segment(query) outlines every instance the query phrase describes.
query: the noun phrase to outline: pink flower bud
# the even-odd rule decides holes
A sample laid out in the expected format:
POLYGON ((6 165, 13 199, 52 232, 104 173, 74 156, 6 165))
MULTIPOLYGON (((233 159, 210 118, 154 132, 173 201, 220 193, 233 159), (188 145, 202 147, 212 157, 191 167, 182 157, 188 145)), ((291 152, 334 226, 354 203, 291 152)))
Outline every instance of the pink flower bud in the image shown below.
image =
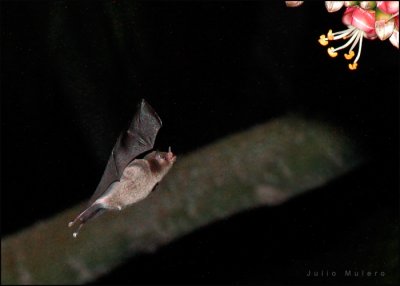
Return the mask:
POLYGON ((399 2, 397 1, 377 1, 377 7, 385 13, 390 14, 394 14, 399 12, 399 2))
POLYGON ((343 25, 344 23, 347 27, 348 26, 352 25, 352 15, 354 11, 357 8, 355 7, 347 7, 343 15, 342 19, 343 25))
POLYGON ((352 26, 360 30, 365 32, 364 37, 369 39, 373 39, 377 37, 375 30, 375 11, 371 10, 365 10, 359 7, 353 6, 347 8, 342 18, 343 23, 348 26, 352 26))

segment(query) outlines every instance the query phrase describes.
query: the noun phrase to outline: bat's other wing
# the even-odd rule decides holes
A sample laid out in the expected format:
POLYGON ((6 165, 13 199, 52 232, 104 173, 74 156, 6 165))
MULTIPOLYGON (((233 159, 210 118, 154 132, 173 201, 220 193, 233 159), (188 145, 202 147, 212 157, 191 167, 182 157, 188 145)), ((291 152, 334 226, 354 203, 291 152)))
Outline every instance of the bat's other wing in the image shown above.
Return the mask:
POLYGON ((142 100, 137 111, 128 129, 121 133, 113 149, 102 177, 98 186, 95 192, 89 201, 89 205, 91 204, 103 194, 113 182, 118 181, 121 177, 124 170, 129 163, 141 154, 153 148, 156 136, 162 125, 162 121, 152 107, 143 99, 142 100))

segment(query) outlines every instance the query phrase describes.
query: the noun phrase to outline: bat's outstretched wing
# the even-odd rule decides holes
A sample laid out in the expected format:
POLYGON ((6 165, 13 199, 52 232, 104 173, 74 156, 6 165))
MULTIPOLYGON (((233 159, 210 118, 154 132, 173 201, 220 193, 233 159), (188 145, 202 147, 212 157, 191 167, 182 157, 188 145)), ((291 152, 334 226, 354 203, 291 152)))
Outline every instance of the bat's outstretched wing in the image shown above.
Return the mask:
POLYGON ((91 204, 103 194, 114 181, 119 181, 126 166, 139 155, 153 148, 156 136, 162 125, 161 119, 159 117, 152 107, 143 99, 142 100, 128 130, 121 133, 112 151, 103 175, 95 192, 89 201, 89 205, 91 204))

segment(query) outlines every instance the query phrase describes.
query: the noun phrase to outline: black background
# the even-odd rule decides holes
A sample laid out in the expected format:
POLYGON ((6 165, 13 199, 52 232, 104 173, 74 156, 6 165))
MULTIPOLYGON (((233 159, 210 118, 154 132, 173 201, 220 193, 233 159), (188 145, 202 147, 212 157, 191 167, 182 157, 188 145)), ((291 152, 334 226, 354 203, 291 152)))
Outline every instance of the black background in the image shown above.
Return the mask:
POLYGON ((398 50, 387 41, 365 41, 358 71, 349 71, 342 55, 332 60, 316 40, 330 28, 337 30, 345 29, 340 20, 342 12, 327 14, 323 3, 309 2, 298 8, 287 8, 283 2, 144 2, 109 1, 97 2, 6 2, 1 2, 1 139, 2 238, 89 198, 97 184, 117 135, 131 117, 139 100, 144 97, 157 111, 164 123, 155 146, 164 151, 170 144, 179 157, 227 135, 241 131, 280 115, 296 112, 308 117, 330 122, 348 131, 357 142, 368 160, 366 164, 326 186, 295 199, 279 207, 252 210, 203 228, 164 247, 155 253, 135 257, 95 283, 185 283, 314 282, 339 280, 311 280, 303 274, 309 269, 352 267, 366 267, 361 262, 370 256, 371 265, 386 265, 382 258, 371 250, 383 233, 399 232, 393 225, 398 224, 399 69, 398 50))

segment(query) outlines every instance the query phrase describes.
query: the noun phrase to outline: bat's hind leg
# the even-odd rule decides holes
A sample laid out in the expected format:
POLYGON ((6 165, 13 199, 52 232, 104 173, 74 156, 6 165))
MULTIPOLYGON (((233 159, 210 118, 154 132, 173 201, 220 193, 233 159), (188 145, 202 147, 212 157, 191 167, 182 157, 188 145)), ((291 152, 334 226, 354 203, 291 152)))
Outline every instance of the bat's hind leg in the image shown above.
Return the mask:
POLYGON ((78 237, 77 236, 80 230, 86 222, 87 221, 96 217, 102 213, 103 213, 104 209, 102 205, 100 204, 94 204, 88 208, 76 217, 73 221, 69 222, 68 226, 71 227, 77 222, 79 222, 79 226, 77 230, 73 234, 74 237, 78 237))

